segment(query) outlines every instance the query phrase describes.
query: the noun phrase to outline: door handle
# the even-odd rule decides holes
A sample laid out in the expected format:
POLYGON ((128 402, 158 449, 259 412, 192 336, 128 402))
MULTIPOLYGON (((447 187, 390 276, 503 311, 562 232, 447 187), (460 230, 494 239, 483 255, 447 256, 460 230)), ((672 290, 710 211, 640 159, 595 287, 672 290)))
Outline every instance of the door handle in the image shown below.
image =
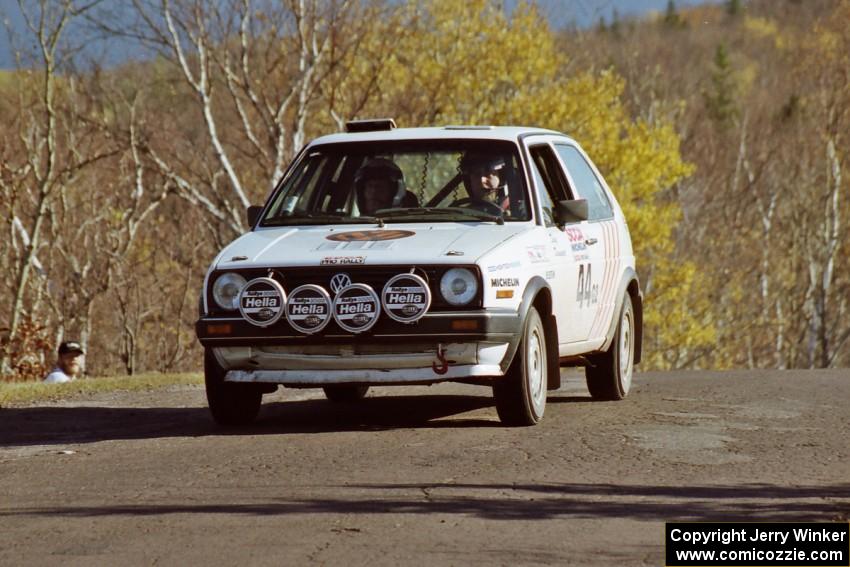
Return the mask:
POLYGON ((588 245, 593 245, 597 243, 599 241, 595 238, 589 238, 585 240, 585 244, 588 245))

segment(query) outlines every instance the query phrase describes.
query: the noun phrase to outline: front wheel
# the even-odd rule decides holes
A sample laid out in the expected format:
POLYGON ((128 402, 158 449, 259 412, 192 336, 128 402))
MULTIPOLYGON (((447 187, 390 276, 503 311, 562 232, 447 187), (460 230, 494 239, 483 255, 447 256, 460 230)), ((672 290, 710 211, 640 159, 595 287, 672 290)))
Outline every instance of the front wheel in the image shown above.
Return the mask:
POLYGON ((206 393, 210 411, 215 422, 220 425, 231 426, 246 425, 254 421, 260 409, 262 398, 262 390, 256 384, 229 383, 224 381, 226 371, 221 367, 210 349, 205 349, 204 362, 206 393))
POLYGON ((631 387, 634 365, 634 346, 635 330, 634 313, 632 301, 627 291, 623 303, 614 339, 607 351, 590 359, 592 365, 585 368, 587 386, 592 398, 600 400, 620 400, 626 397, 631 387))
POLYGON ((536 425, 544 415, 547 392, 547 364, 545 332, 542 321, 536 309, 532 306, 527 315, 522 338, 517 352, 506 374, 494 383, 493 389, 498 415, 504 425, 523 426, 536 425))

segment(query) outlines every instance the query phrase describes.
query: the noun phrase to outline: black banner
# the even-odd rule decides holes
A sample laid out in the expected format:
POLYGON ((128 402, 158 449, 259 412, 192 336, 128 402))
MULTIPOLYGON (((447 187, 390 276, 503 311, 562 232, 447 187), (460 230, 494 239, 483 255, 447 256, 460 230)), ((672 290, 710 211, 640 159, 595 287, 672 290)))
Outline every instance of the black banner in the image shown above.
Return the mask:
POLYGON ((743 523, 667 523, 665 536, 666 554, 666 566, 671 567, 727 566, 743 567, 754 566, 788 566, 815 567, 850 566, 850 523, 763 523, 747 522, 743 523))

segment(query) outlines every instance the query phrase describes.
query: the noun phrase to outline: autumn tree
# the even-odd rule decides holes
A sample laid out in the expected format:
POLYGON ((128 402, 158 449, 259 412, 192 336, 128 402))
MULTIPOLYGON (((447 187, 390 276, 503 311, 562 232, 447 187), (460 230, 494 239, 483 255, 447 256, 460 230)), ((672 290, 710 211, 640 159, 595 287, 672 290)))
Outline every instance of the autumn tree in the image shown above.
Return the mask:
POLYGON ((34 53, 19 51, 20 68, 13 76, 14 97, 7 98, 10 107, 0 109, 8 118, 0 165, 0 190, 11 237, 0 248, 11 278, 7 280, 9 304, 0 315, 0 321, 6 322, 0 355, 3 374, 20 374, 35 358, 47 364, 57 343, 70 334, 89 351, 96 302, 111 290, 115 269, 132 246, 142 224, 167 197, 168 187, 145 183, 135 132, 136 122, 132 102, 112 103, 97 72, 75 72, 70 59, 76 48, 63 43, 63 32, 98 2, 83 4, 44 1, 36 5, 18 4, 30 38, 37 47, 34 53), (24 58, 34 56, 28 67, 24 58))
POLYGON ((128 0, 121 5, 134 20, 134 26, 113 26, 110 10, 93 19, 104 32, 135 41, 158 55, 176 97, 171 101, 184 115, 173 117, 181 129, 166 137, 149 130, 144 153, 174 186, 179 197, 206 214, 215 227, 219 246, 245 230, 244 208, 261 200, 281 177, 289 161, 309 138, 331 126, 332 122, 316 122, 324 105, 325 82, 349 53, 356 48, 379 14, 378 9, 358 0, 290 0, 278 4, 240 0, 209 2, 198 0, 128 0))
MULTIPOLYGON (((32 57, 32 68, 15 74, 13 80, 17 89, 16 96, 7 98, 5 103, 15 107, 4 109, 10 119, 0 167, 0 190, 9 220, 9 239, 4 241, 2 253, 7 259, 10 286, 5 297, 10 299, 2 315, 6 323, 0 349, 0 373, 9 375, 15 368, 15 358, 33 354, 20 331, 25 328, 36 330, 45 327, 33 327, 49 291, 51 265, 46 260, 52 243, 50 231, 55 230, 57 206, 64 203, 65 189, 76 181, 95 163, 113 154, 115 150, 92 141, 85 135, 86 125, 80 126, 73 120, 73 100, 76 94, 74 82, 59 78, 58 71, 63 61, 60 43, 68 23, 92 5, 78 7, 71 3, 56 4, 45 0, 34 7, 19 1, 19 7, 29 35, 36 47, 33 53, 19 53, 19 64, 23 57, 32 57)), ((50 343, 42 333, 38 343, 50 343)), ((63 327, 59 326, 56 339, 61 339, 63 327)))
POLYGON ((685 365, 715 339, 712 324, 704 315, 706 299, 697 297, 695 305, 691 304, 699 278, 693 263, 673 261, 674 234, 682 213, 670 190, 693 170, 681 160, 678 138, 671 124, 662 118, 632 120, 623 100, 624 80, 612 71, 565 73, 569 58, 557 47, 556 38, 533 5, 521 4, 509 15, 485 0, 463 3, 435 0, 417 5, 407 13, 406 33, 389 61, 373 107, 377 113, 392 113, 406 124, 424 125, 454 123, 539 125, 564 131, 581 143, 601 169, 621 202, 630 226, 647 305, 648 364, 673 367, 685 365), (468 22, 488 22, 488 26, 474 26, 468 22))

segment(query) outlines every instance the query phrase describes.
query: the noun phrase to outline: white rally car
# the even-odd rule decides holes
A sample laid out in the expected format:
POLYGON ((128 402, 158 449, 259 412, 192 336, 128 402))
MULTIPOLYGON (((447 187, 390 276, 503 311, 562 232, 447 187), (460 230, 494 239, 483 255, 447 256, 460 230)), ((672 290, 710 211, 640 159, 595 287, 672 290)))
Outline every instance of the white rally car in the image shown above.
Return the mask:
POLYGON ((492 386, 499 418, 510 425, 535 425, 544 415, 547 391, 560 387, 560 366, 585 366, 588 389, 595 399, 618 400, 629 393, 634 365, 641 360, 642 299, 628 227, 617 200, 592 162, 575 141, 559 132, 534 128, 462 126, 396 129, 392 120, 350 122, 346 132, 322 137, 307 145, 297 156, 264 206, 247 210, 251 230, 225 247, 213 262, 205 278, 196 333, 205 350, 206 394, 214 421, 231 425, 252 422, 259 410, 263 394, 282 386, 322 387, 331 401, 356 401, 373 385, 429 384, 450 381, 492 386))

